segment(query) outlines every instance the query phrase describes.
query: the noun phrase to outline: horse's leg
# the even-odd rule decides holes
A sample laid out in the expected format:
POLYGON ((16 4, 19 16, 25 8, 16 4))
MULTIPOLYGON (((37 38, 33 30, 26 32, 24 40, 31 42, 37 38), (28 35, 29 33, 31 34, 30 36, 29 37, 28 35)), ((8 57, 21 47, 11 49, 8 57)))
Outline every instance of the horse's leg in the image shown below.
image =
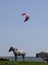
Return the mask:
POLYGON ((22 55, 23 61, 24 59, 24 55, 22 55))
POLYGON ((15 55, 15 61, 17 61, 17 55, 15 55))

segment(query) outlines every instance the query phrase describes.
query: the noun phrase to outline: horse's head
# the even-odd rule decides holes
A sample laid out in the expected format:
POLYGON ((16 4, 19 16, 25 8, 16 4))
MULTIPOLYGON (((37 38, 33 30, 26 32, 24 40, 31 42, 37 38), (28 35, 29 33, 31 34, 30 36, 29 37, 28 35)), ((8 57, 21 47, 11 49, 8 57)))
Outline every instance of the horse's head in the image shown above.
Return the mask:
POLYGON ((36 55, 36 58, 38 58, 38 52, 36 55))
POLYGON ((10 51, 19 50, 17 48, 11 47, 10 46, 9 53, 10 51))
POLYGON ((13 50, 13 47, 10 47, 9 52, 13 50))

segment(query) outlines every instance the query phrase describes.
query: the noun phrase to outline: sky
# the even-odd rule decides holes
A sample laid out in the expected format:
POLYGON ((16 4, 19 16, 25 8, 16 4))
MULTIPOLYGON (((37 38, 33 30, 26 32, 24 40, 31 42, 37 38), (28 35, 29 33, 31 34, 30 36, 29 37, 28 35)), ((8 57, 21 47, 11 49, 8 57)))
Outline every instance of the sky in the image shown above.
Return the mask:
POLYGON ((8 51, 11 46, 12 46, 19 49, 27 51, 26 52, 26 56, 35 56, 36 54, 36 53, 46 50, 48 50, 48 0, 0 0, 0 56, 13 56, 13 52, 11 52, 9 53, 8 51), (30 16, 30 19, 26 22, 24 22, 25 16, 21 16, 22 12, 23 14, 24 12, 28 12, 30 16))

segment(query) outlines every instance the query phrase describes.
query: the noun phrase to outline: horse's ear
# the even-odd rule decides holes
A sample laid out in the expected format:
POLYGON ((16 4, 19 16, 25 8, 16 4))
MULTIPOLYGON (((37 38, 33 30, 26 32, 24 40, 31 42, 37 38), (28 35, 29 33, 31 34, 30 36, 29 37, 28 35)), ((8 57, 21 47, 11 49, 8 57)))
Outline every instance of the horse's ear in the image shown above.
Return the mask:
POLYGON ((13 46, 9 47, 12 48, 12 47, 13 46))
POLYGON ((12 46, 9 48, 14 48, 12 46))

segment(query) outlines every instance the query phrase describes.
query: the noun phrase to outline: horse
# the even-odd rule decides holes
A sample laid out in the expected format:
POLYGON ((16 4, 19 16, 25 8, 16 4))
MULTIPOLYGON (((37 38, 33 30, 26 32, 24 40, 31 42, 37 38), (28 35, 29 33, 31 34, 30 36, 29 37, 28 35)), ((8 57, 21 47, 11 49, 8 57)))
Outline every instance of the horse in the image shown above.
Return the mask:
POLYGON ((40 57, 41 59, 42 57, 43 61, 47 61, 48 63, 48 53, 46 52, 39 52, 41 53, 36 53, 36 58, 40 57))
POLYGON ((0 61, 9 61, 9 59, 5 57, 6 58, 2 57, 1 56, 0 61))
POLYGON ((10 51, 14 51, 13 52, 15 58, 15 62, 17 60, 17 56, 22 56, 23 60, 25 59, 26 51, 24 50, 18 50, 17 48, 11 47, 9 49, 9 53, 10 51))

